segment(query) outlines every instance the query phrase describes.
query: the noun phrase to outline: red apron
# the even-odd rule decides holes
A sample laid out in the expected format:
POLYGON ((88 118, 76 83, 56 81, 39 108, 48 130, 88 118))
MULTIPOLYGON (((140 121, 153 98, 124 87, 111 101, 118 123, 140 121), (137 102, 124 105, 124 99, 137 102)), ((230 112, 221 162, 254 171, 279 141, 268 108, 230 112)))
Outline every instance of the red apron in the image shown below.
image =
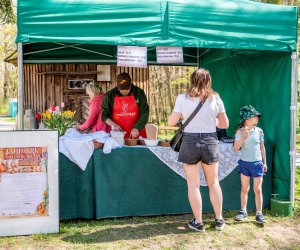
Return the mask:
MULTIPOLYGON (((130 96, 115 96, 114 98, 113 113, 112 117, 113 121, 117 123, 122 129, 122 130, 126 132, 125 138, 129 138, 130 136, 131 131, 136 123, 139 117, 139 110, 134 97, 132 93, 130 96)), ((139 135, 145 138, 147 138, 145 128, 143 128, 140 132, 139 130, 139 135)))

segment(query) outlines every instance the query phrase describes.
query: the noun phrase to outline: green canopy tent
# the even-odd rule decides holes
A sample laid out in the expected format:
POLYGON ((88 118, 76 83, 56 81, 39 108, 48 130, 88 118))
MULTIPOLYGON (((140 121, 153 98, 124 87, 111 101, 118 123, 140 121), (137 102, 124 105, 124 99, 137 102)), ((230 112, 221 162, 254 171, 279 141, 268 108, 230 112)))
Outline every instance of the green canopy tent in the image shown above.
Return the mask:
MULTIPOLYGON (((297 90, 297 21, 298 11, 296 7, 272 5, 245 0, 211 0, 203 1, 193 0, 189 1, 173 0, 117 0, 113 1, 101 0, 46 0, 42 1, 18 0, 18 30, 19 104, 23 104, 22 64, 27 63, 116 63, 117 45, 144 46, 148 48, 148 64, 156 64, 155 46, 182 46, 184 53, 184 65, 195 65, 208 68, 213 75, 213 86, 220 94, 225 103, 231 124, 229 133, 233 134, 238 124, 238 109, 245 104, 253 104, 263 115, 259 123, 265 132, 265 140, 274 145, 273 174, 273 193, 279 194, 279 197, 294 200, 295 149, 297 90)), ((19 128, 22 128, 23 106, 19 105, 18 115, 19 128)))

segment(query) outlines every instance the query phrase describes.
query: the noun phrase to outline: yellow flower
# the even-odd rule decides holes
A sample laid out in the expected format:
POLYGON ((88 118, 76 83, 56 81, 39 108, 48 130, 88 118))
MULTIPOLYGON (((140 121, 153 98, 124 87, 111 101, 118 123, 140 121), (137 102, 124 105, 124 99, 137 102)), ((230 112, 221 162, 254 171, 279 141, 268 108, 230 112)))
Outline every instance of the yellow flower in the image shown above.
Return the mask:
POLYGON ((75 113, 75 111, 73 112, 69 110, 66 111, 65 110, 62 114, 63 119, 64 117, 69 118, 73 118, 75 113))
POLYGON ((47 118, 49 121, 51 119, 52 115, 48 110, 44 113, 42 113, 43 118, 47 118))

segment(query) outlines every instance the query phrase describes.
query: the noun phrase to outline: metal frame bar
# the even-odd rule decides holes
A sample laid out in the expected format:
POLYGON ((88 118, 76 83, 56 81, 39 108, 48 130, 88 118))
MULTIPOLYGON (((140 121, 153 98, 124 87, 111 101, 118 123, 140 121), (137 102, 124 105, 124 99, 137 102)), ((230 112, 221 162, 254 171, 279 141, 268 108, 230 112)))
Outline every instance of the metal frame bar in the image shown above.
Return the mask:
POLYGON ((24 111, 23 113, 24 95, 24 91, 23 72, 23 44, 19 42, 18 45, 18 105, 17 124, 17 129, 19 130, 23 130, 24 126, 23 121, 23 117, 24 111))
MULTIPOLYGON (((107 54, 91 50, 78 47, 76 46, 78 45, 74 45, 74 46, 71 47, 74 48, 80 50, 85 51, 96 54, 106 56, 112 58, 114 58, 114 56, 107 54)), ((65 44, 59 43, 54 43, 59 45, 63 45, 65 44)), ((67 46, 66 44, 66 48, 69 47, 70 47, 72 46, 67 46)), ((80 43, 79 45, 81 45, 80 43)))
MULTIPOLYGON (((24 60, 24 63, 32 64, 36 64, 43 63, 41 64, 59 63, 104 63, 102 64, 109 63, 116 63, 116 60, 100 60, 94 59, 96 60, 90 59, 86 59, 84 60, 24 60)), ((179 64, 174 64, 174 66, 198 66, 194 63, 185 63, 181 64, 181 63, 179 64)), ((148 65, 157 65, 156 61, 148 61, 148 65)), ((158 66, 163 66, 163 64, 159 64, 158 66)))
POLYGON ((77 44, 66 46, 68 45, 61 44, 59 44, 64 46, 59 47, 46 49, 42 50, 35 51, 24 53, 24 55, 37 54, 42 52, 46 52, 56 50, 64 49, 69 47, 71 48, 82 44, 77 44))
POLYGON ((291 95, 290 116, 290 153, 289 151, 290 159, 290 200, 294 208, 295 191, 296 159, 296 132, 297 110, 297 106, 298 84, 298 57, 297 52, 293 52, 291 56, 292 63, 291 78, 291 95))

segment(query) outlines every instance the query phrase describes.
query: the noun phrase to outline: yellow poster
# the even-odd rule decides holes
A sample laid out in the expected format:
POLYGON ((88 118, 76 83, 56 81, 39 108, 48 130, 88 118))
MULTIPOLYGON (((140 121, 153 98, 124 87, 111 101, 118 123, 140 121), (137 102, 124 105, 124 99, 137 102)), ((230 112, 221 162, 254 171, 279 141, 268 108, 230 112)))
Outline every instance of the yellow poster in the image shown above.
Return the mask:
POLYGON ((0 219, 2 218, 16 216, 48 216, 49 207, 48 196, 47 170, 48 158, 48 147, 5 147, 0 149, 0 219))

